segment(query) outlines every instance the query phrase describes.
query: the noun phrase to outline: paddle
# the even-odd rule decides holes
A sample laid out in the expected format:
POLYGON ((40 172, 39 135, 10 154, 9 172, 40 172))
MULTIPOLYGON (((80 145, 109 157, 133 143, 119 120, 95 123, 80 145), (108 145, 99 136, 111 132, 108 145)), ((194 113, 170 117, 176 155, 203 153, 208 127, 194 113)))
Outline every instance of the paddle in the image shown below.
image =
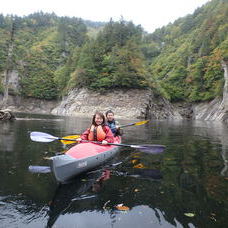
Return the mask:
POLYGON ((28 170, 32 173, 50 173, 51 172, 51 168, 48 166, 34 166, 30 165, 28 168, 28 170))
POLYGON ((118 128, 121 128, 129 126, 137 126, 145 124, 149 122, 149 120, 145 120, 143 121, 137 122, 124 125, 123 125, 118 128))
POLYGON ((80 135, 71 135, 62 137, 64 139, 60 140, 62 142, 60 143, 66 144, 70 144, 75 143, 75 139, 80 138, 80 135), (71 141, 67 141, 70 139, 73 139, 71 141), (68 140, 63 140, 66 139, 68 140))
MULTIPOLYGON (((111 143, 107 143, 107 145, 113 145, 118 146, 129 147, 133 148, 138 149, 143 152, 147 153, 156 154, 162 153, 164 151, 165 147, 164 145, 150 144, 141 145, 125 144, 111 143)), ((97 144, 102 144, 102 142, 98 141, 80 140, 83 142, 91 142, 97 144)))
MULTIPOLYGON (((156 154, 164 152, 165 146, 161 145, 150 144, 144 145, 136 145, 126 144, 110 143, 106 144, 108 145, 112 145, 125 147, 129 147, 133 148, 138 149, 143 152, 148 153, 156 154)), ((31 132, 30 135, 30 137, 32 141, 41 142, 51 142, 55 140, 62 140, 63 138, 57 137, 46 133, 40 132, 31 132)), ((84 142, 92 142, 97 144, 101 144, 101 142, 97 141, 81 140, 84 142)), ((64 138, 65 139, 63 140, 76 141, 76 138, 75 140, 69 139, 64 138)))
POLYGON ((72 135, 71 138, 61 137, 56 137, 46 133, 41 132, 37 132, 35 131, 30 133, 30 137, 32 141, 41 142, 51 142, 57 140, 64 141, 68 141, 72 143, 78 142, 75 139, 80 137, 80 135, 74 135, 74 140, 72 135))

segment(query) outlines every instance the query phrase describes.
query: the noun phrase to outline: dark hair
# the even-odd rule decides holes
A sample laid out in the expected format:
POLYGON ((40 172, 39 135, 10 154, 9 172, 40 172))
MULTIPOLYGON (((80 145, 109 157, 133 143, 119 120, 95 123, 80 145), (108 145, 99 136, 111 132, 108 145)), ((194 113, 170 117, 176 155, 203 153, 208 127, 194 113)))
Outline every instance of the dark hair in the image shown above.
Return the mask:
POLYGON ((96 127, 96 122, 95 121, 96 115, 100 116, 103 120, 103 123, 100 125, 104 126, 105 124, 105 117, 103 113, 99 112, 95 112, 95 114, 93 116, 92 121, 92 125, 95 125, 96 127))
POLYGON ((106 116, 106 118, 108 114, 111 113, 114 115, 114 112, 112 110, 108 110, 105 114, 106 116))

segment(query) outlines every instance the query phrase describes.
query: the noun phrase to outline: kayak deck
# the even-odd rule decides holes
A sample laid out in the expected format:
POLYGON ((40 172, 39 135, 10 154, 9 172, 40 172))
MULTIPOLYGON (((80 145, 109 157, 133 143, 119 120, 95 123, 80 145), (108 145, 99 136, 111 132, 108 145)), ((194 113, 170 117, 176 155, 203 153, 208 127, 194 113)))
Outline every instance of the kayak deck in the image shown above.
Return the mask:
MULTIPOLYGON (((117 146, 111 145, 104 145, 88 142, 84 143, 81 143, 77 145, 76 145, 67 151, 66 154, 71 156, 72 157, 76 159, 82 159, 88 157, 94 156, 112 149, 116 147, 117 146)), ((114 143, 120 143, 120 137, 115 137, 114 143)))

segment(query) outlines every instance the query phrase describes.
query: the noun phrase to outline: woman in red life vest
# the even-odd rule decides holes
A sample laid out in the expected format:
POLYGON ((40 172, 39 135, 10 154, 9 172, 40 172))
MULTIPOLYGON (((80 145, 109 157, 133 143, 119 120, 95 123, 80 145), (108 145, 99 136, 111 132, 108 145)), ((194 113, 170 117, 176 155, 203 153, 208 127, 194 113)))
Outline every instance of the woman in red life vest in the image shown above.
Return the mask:
POLYGON ((81 137, 76 140, 78 141, 85 140, 96 141, 100 141, 105 145, 108 143, 112 143, 114 142, 114 138, 113 134, 111 130, 105 123, 105 118, 103 114, 99 112, 96 112, 93 117, 92 119, 92 123, 91 127, 86 130, 81 136, 81 137))

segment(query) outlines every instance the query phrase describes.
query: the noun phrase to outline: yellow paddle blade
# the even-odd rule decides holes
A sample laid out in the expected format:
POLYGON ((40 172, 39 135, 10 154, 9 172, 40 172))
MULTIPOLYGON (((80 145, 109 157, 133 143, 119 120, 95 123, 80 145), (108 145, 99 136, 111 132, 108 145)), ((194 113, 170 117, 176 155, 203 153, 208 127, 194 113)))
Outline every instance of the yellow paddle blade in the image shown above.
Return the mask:
MULTIPOLYGON (((74 139, 74 140, 80 137, 80 135, 72 135, 63 137, 61 138, 65 139, 63 138, 68 139, 74 139)), ((62 143, 66 145, 67 144, 77 143, 77 141, 62 140, 60 140, 62 143)))
POLYGON ((138 122, 133 125, 137 125, 136 126, 145 124, 149 122, 149 120, 145 120, 145 121, 138 122))

